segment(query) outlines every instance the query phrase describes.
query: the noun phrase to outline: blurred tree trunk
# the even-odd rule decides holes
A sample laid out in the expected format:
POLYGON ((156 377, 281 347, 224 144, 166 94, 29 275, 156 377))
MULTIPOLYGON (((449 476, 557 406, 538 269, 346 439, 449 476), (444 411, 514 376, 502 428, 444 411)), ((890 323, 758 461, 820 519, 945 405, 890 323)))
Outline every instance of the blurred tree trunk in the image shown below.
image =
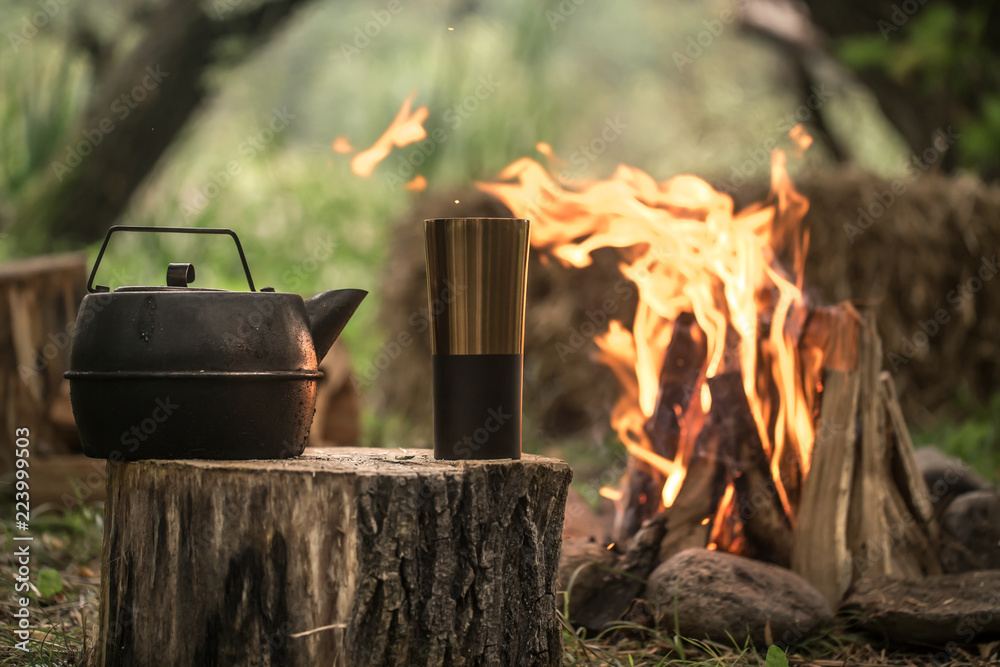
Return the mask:
POLYGON ((61 151, 52 156, 52 168, 31 192, 13 224, 14 235, 22 240, 21 253, 34 253, 82 245, 99 239, 123 212, 132 196, 207 96, 204 74, 218 59, 222 39, 242 40, 244 56, 281 26, 291 14, 310 0, 272 0, 246 12, 237 12, 236 0, 217 0, 209 7, 196 0, 170 0, 158 11, 146 17, 147 31, 138 45, 115 65, 94 69, 98 78, 90 107, 61 151))

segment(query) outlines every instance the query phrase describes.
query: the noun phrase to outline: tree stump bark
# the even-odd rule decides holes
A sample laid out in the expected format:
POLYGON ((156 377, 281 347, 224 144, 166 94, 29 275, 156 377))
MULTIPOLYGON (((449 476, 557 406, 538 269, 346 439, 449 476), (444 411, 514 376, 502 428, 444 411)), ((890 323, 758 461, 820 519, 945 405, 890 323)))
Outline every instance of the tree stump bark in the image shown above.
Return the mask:
POLYGON ((435 462, 430 452, 349 448, 310 448, 299 458, 282 461, 146 461, 109 464, 102 575, 100 665, 513 665, 558 665, 561 660, 561 631, 555 600, 563 515, 571 469, 558 460, 526 455, 519 461, 435 462))

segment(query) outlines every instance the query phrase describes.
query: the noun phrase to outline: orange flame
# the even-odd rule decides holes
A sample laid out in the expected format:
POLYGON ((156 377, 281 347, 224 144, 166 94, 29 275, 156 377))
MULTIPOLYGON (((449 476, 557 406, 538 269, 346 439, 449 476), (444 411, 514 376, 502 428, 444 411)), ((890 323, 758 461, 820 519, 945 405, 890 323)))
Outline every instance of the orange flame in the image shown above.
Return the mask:
MULTIPOLYGON (((641 170, 621 164, 610 179, 586 183, 575 189, 564 189, 540 164, 528 158, 519 159, 502 171, 500 183, 478 183, 479 188, 500 198, 517 217, 533 219, 531 244, 573 267, 589 266, 594 250, 609 247, 619 249, 621 273, 635 284, 640 298, 631 331, 612 320, 606 333, 596 338, 597 358, 611 368, 623 390, 611 413, 612 425, 630 453, 663 473, 662 506, 667 508, 676 500, 692 457, 698 432, 713 404, 707 378, 738 371, 758 433, 770 462, 776 489, 790 519, 796 518, 780 474, 791 456, 803 476, 808 472, 814 433, 813 412, 802 386, 805 379, 796 349, 804 309, 802 283, 808 236, 800 226, 809 204, 793 187, 780 149, 772 154, 772 188, 768 199, 736 213, 732 198, 693 176, 681 175, 659 183, 641 170), (657 407, 660 372, 678 315, 692 312, 708 347, 696 390, 698 397, 677 413, 682 435, 673 461, 655 453, 643 428, 657 407)), ((716 517, 711 544, 716 544, 719 525, 733 503, 733 485, 728 487, 716 517)), ((811 139, 798 127, 794 138, 803 149, 811 139)), ((535 147, 546 156, 552 151, 546 144, 535 147)))
POLYGON ((426 189, 427 185, 426 178, 422 175, 418 175, 410 181, 404 184, 404 188, 411 191, 422 191, 426 189))
POLYGON ((405 101, 389 127, 370 148, 355 155, 351 163, 352 172, 361 177, 369 177, 377 165, 388 156, 393 146, 402 147, 425 138, 427 134, 422 125, 427 118, 429 113, 426 106, 422 106, 411 114, 410 109, 417 92, 413 92, 405 101))

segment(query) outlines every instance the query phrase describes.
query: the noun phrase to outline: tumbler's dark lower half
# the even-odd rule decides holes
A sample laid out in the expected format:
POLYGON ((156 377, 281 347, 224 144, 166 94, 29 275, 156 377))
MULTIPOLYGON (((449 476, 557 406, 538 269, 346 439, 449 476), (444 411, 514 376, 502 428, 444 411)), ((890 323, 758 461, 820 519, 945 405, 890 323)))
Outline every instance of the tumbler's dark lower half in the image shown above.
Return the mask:
POLYGON ((521 423, 523 354, 434 354, 433 358, 434 450, 435 458, 450 460, 477 459, 519 459, 521 452, 521 423))

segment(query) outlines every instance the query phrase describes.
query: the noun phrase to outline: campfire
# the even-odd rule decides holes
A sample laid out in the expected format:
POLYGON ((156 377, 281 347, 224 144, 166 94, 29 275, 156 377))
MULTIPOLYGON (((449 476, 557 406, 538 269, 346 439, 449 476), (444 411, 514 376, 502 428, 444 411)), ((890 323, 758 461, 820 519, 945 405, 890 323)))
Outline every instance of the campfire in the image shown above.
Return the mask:
MULTIPOLYGON (((613 321, 596 339, 600 361, 610 367, 622 386, 612 413, 612 425, 629 453, 628 469, 618 488, 603 487, 600 494, 616 502, 615 541, 638 576, 686 548, 700 547, 743 555, 795 569, 820 589, 833 605, 860 574, 902 574, 920 576, 940 571, 931 543, 935 528, 926 489, 914 462, 912 448, 890 378, 881 373, 881 347, 870 313, 860 313, 849 303, 825 307, 812 302, 804 288, 804 269, 810 234, 801 224, 810 204, 793 186, 786 167, 786 153, 777 149, 772 155, 770 192, 765 200, 735 213, 732 198, 694 176, 677 176, 660 184, 641 170, 621 165, 611 178, 571 187, 556 180, 535 160, 520 158, 501 173, 501 183, 480 183, 479 187, 501 199, 516 216, 532 219, 532 245, 569 267, 587 267, 597 249, 616 248, 622 275, 636 285, 639 303, 633 323, 613 321)), ((792 133, 796 153, 807 149, 810 139, 799 126, 792 133)))
MULTIPOLYGON (((791 150, 771 153, 771 190, 763 200, 737 211, 732 197, 694 176, 682 175, 660 182, 639 169, 621 165, 608 180, 561 181, 560 159, 547 143, 535 146, 550 168, 526 157, 503 169, 497 182, 477 183, 478 188, 503 203, 515 217, 531 219, 531 242, 543 264, 557 262, 570 269, 602 264, 614 252, 622 279, 613 290, 620 300, 603 303, 606 328, 595 333, 596 359, 611 370, 621 389, 609 418, 628 455, 620 482, 599 489, 617 507, 613 533, 605 541, 564 542, 559 582, 572 624, 597 631, 623 618, 644 625, 672 625, 675 606, 684 595, 674 593, 677 573, 705 571, 689 582, 688 604, 709 606, 689 610, 687 630, 699 636, 713 633, 690 623, 719 614, 732 588, 754 581, 735 607, 756 608, 784 586, 806 586, 783 598, 787 612, 761 609, 757 620, 726 619, 716 625, 768 643, 780 632, 783 641, 792 644, 855 590, 881 576, 919 581, 940 573, 937 520, 889 374, 882 370, 882 350, 873 312, 850 303, 822 304, 809 295, 805 270, 810 231, 802 224, 810 203, 793 185, 786 163, 807 151, 812 139, 800 125, 790 132, 791 150), (718 596, 702 594, 702 582, 715 579, 718 596), (637 302, 634 317, 614 320, 637 302)), ((383 159, 388 147, 418 141, 423 106, 411 114, 409 100, 390 127, 371 149, 353 158, 383 159)))

